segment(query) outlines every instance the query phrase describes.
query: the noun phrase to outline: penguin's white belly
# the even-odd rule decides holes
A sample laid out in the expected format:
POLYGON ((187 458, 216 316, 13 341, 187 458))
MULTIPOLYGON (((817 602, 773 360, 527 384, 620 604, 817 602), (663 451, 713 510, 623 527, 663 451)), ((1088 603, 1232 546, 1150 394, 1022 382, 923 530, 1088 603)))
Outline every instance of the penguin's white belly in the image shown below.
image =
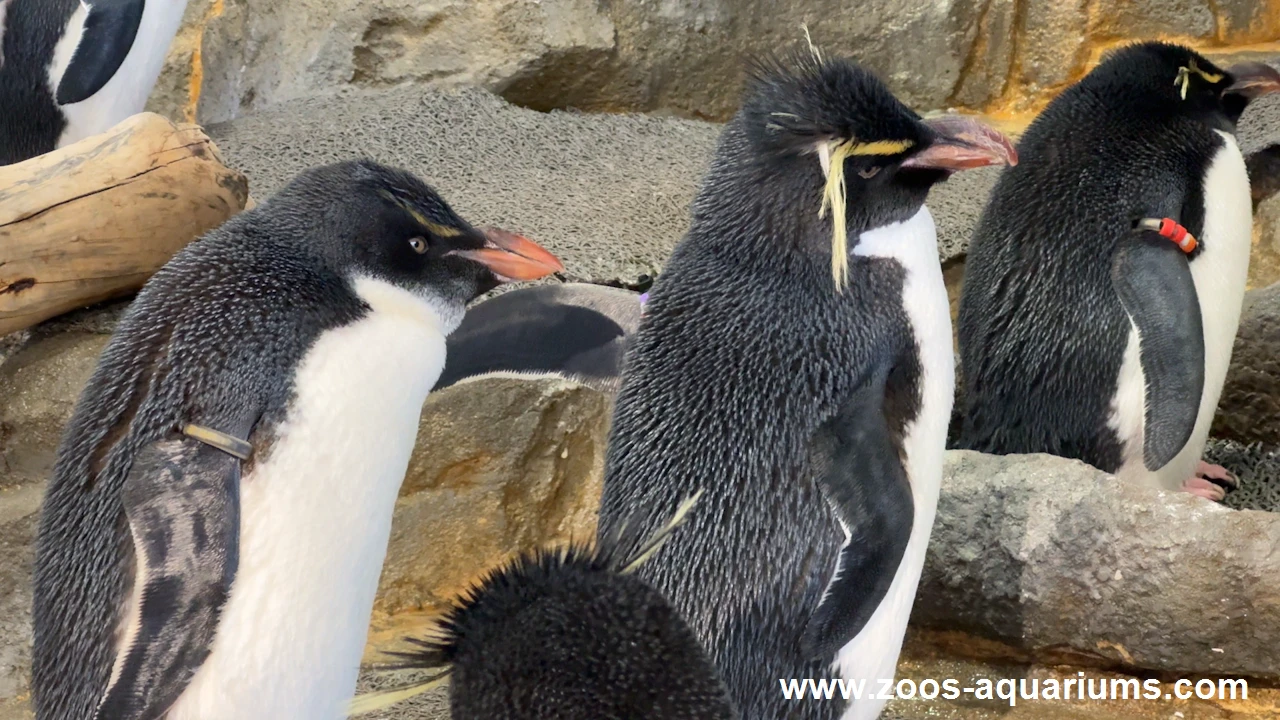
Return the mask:
POLYGON ((1252 239, 1252 211, 1248 175, 1242 153, 1232 135, 1218 131, 1225 144, 1211 162, 1204 183, 1205 220, 1201 236, 1203 251, 1190 265, 1202 316, 1205 348, 1205 383, 1194 430, 1187 444, 1172 461, 1156 472, 1146 470, 1143 461, 1145 410, 1145 380, 1140 361, 1138 331, 1132 324, 1113 400, 1110 425, 1123 444, 1124 461, 1116 476, 1169 490, 1178 490, 1186 479, 1192 476, 1204 450, 1230 361, 1245 291, 1252 239))
MULTIPOLYGON (((920 352, 921 405, 918 417, 906 426, 904 435, 905 467, 913 490, 914 520, 907 548, 888 593, 862 631, 839 651, 833 665, 840 677, 855 681, 865 680, 864 694, 880 693, 880 680, 894 678, 898 658, 923 565, 938 501, 947 430, 954 394, 954 364, 950 308, 937 251, 935 224, 926 206, 906 222, 863 233, 854 254, 895 258, 906 270, 902 301, 920 352)), ((873 720, 880 715, 886 700, 851 702, 841 720, 873 720)))
POLYGON ((268 457, 241 482, 240 564, 209 656, 168 716, 168 720, 333 720, 346 717, 345 706, 353 695, 377 585, 387 546, 394 507, 415 440, 422 404, 444 366, 445 339, 439 319, 424 305, 412 308, 414 300, 402 307, 379 307, 358 322, 323 333, 297 369, 294 398, 268 457))
MULTIPOLYGON (((163 67, 168 50, 179 27, 187 4, 187 0, 149 0, 145 3, 141 21, 134 42, 118 70, 98 92, 81 102, 60 106, 68 123, 56 146, 60 148, 90 136, 104 132, 130 116, 142 112, 163 67)), ((87 14, 82 4, 69 21, 67 31, 55 49, 54 59, 49 68, 50 90, 55 94, 80 39, 87 14)))

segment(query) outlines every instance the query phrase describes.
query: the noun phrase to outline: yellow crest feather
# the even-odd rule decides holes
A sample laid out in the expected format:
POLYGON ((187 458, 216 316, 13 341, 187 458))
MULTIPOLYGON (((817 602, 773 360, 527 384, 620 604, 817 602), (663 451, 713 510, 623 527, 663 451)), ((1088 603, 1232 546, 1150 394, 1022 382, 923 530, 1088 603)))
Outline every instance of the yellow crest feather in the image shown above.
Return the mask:
POLYGON ((632 573, 658 552, 676 529, 684 522, 688 515, 705 490, 700 488, 695 494, 681 503, 670 521, 655 533, 638 551, 636 557, 627 564, 620 572, 624 574, 632 573))
POLYGON ((348 707, 348 715, 360 715, 385 709, 408 699, 425 693, 442 684, 448 678, 449 674, 447 670, 420 683, 414 683, 394 688, 367 693, 352 700, 348 707))
POLYGON ((819 213, 820 218, 825 217, 829 208, 832 213, 832 275, 837 291, 842 291, 847 284, 848 268, 846 222, 846 188, 844 174, 844 161, 850 156, 855 145, 852 141, 833 143, 830 147, 829 168, 819 213))

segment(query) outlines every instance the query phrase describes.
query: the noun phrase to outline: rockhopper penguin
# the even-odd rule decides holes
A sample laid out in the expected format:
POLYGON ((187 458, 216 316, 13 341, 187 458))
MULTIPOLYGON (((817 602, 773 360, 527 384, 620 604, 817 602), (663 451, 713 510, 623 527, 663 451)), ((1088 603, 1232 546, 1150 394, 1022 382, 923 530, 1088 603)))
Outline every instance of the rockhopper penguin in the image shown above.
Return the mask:
MULTIPOLYGON (((637 572, 682 614, 711 654, 743 718, 874 718, 885 700, 787 701, 780 692, 779 679, 840 677, 867 681, 869 695, 893 675, 935 512, 954 382, 950 319, 932 218, 923 204, 930 188, 956 170, 1017 160, 1006 138, 974 121, 951 116, 926 121, 901 103, 871 73, 850 62, 817 58, 808 56, 756 67, 741 110, 726 127, 692 212, 692 224, 656 283, 628 355, 613 421, 602 500, 601 533, 615 532, 638 508, 668 507, 701 486, 699 509, 667 548, 637 572)), ((641 525, 655 528, 663 519, 641 514, 641 525)))
POLYGON ((254 720, 320 720, 343 717, 354 687, 397 494, 414 444, 422 403, 444 364, 445 336, 459 323, 467 302, 506 279, 532 279, 562 269, 554 257, 528 240, 499 230, 478 231, 457 216, 434 191, 407 173, 358 160, 307 171, 262 206, 234 218, 177 254, 141 291, 106 348, 65 432, 41 517, 35 562, 33 696, 37 720, 254 720))
POLYGON ((651 558, 689 510, 695 497, 681 506, 671 521, 630 556, 621 554, 619 538, 611 538, 589 547, 575 544, 521 556, 491 572, 451 607, 427 637, 409 639, 415 651, 392 654, 398 659, 386 668, 428 670, 425 680, 357 698, 352 709, 357 715, 382 708, 424 692, 448 677, 452 718, 477 720, 737 720, 721 680, 690 628, 661 596, 631 573, 651 558))
POLYGON ((628 338, 636 332, 642 312, 644 296, 624 289, 581 283, 543 285, 513 290, 473 305, 456 331, 448 339, 448 360, 435 389, 441 389, 466 379, 495 375, 558 376, 578 381, 605 392, 616 392, 628 338))
POLYGON ((960 447, 995 453, 1046 453, 1078 459, 1121 477, 1219 500, 1233 480, 1224 469, 1200 461, 1227 369, 1241 309, 1251 246, 1251 198, 1246 166, 1234 136, 1235 123, 1251 98, 1280 89, 1280 73, 1262 64, 1244 64, 1225 71, 1187 48, 1152 41, 1116 50, 1082 80, 1053 101, 1031 125, 1018 146, 1023 163, 1004 172, 977 227, 968 255, 959 319, 964 394, 955 438, 960 447))
POLYGON ((160 73, 170 45, 180 25, 188 0, 0 0, 0 115, 0 166, 20 162, 103 132, 132 115, 142 111, 160 73))

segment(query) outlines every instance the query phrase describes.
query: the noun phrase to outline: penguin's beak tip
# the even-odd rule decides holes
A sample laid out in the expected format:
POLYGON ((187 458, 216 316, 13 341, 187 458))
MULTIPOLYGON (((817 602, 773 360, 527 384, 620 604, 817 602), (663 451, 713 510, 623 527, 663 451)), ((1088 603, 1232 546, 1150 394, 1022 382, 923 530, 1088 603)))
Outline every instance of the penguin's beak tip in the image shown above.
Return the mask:
POLYGON ((971 117, 959 115, 945 115, 926 120, 925 124, 933 131, 935 137, 932 143, 902 163, 903 168, 926 168, 959 171, 994 165, 1016 166, 1018 162, 1017 151, 1006 135, 971 117))
POLYGON ((1239 94, 1251 99, 1275 92, 1280 92, 1280 71, 1269 65, 1259 62, 1246 62, 1232 66, 1228 71, 1234 80, 1233 84, 1228 88, 1228 92, 1239 94))
POLYGON ((528 238, 499 228, 489 227, 480 230, 486 245, 479 250, 460 250, 453 253, 484 265, 502 282, 508 282, 538 279, 565 269, 561 261, 551 253, 528 238))

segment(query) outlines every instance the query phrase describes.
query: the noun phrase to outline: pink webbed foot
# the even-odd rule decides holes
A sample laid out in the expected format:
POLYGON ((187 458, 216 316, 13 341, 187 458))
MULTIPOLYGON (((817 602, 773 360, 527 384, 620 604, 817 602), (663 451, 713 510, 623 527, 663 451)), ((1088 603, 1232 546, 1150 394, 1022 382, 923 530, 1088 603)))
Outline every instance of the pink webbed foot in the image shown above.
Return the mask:
POLYGON ((1238 480, 1228 471, 1224 467, 1200 461, 1197 466, 1194 476, 1183 482, 1182 491, 1217 502, 1222 501, 1227 493, 1238 486, 1238 480))
POLYGON ((1220 502, 1225 498, 1226 492, 1222 487, 1210 481, 1200 477, 1194 477, 1186 480, 1183 484, 1181 490, 1188 493, 1216 502, 1220 502))

